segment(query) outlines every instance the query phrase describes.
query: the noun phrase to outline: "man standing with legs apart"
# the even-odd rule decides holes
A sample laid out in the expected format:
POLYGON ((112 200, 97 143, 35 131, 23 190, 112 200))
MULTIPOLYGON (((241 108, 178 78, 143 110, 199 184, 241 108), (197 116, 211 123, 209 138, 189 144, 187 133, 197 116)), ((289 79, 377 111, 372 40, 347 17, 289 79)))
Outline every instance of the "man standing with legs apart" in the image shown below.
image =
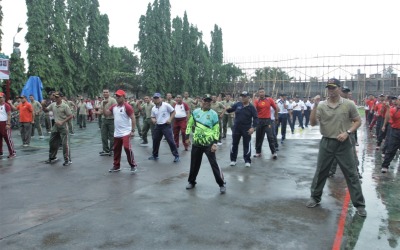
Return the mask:
POLYGON ((20 128, 21 137, 23 144, 24 148, 25 147, 29 146, 31 140, 32 124, 34 124, 35 116, 35 114, 32 106, 27 100, 26 96, 22 95, 24 96, 19 97, 21 98, 21 102, 18 106, 14 107, 12 104, 11 100, 9 100, 9 104, 10 104, 13 111, 18 110, 19 110, 19 118, 21 127, 20 128))
POLYGON ((220 188, 220 193, 225 193, 226 189, 223 174, 216 160, 215 153, 217 149, 217 143, 219 139, 220 128, 219 127, 219 118, 217 113, 210 109, 212 99, 210 95, 206 94, 203 99, 202 109, 201 107, 193 111, 188 123, 186 131, 186 143, 190 145, 190 141, 189 137, 193 126, 194 126, 193 144, 191 154, 191 159, 190 172, 188 180, 189 183, 186 187, 186 189, 193 189, 196 184, 196 179, 201 165, 203 153, 205 153, 209 161, 212 168, 215 179, 220 188))
POLYGON ((230 159, 231 161, 230 166, 235 166, 237 158, 238 151, 238 147, 241 137, 243 137, 243 156, 245 163, 246 168, 251 166, 251 136, 256 128, 258 123, 258 119, 257 112, 254 106, 250 103, 250 99, 248 91, 243 91, 240 96, 241 96, 241 101, 236 103, 230 108, 225 111, 229 113, 235 112, 234 128, 233 130, 231 151, 230 154, 230 159))
POLYGON ((174 140, 177 148, 179 148, 179 134, 181 133, 182 137, 182 141, 184 146, 185 151, 189 151, 188 150, 189 145, 186 142, 186 136, 187 120, 190 115, 190 109, 188 105, 182 101, 182 96, 177 94, 176 98, 176 102, 173 106, 175 110, 175 118, 173 124, 173 128, 174 140))
POLYGON ((148 144, 148 140, 147 136, 149 129, 153 137, 154 123, 152 122, 151 115, 151 111, 154 106, 154 105, 151 101, 149 96, 145 96, 144 99, 144 104, 142 104, 142 110, 144 110, 143 124, 142 133, 142 140, 141 145, 146 145, 148 144))
POLYGON ((176 145, 174 141, 172 132, 171 123, 175 116, 175 111, 173 107, 167 103, 161 101, 161 93, 155 93, 153 96, 153 100, 155 105, 152 109, 151 117, 154 124, 155 124, 153 138, 153 149, 152 156, 147 159, 152 160, 159 160, 159 149, 161 141, 163 134, 169 145, 171 151, 174 157, 174 162, 179 162, 180 160, 176 145))
POLYGON ((277 117, 277 108, 275 103, 273 99, 265 96, 265 90, 261 87, 258 92, 259 98, 253 101, 253 102, 258 114, 258 123, 256 131, 256 143, 255 147, 256 149, 256 153, 253 157, 261 157, 261 152, 262 146, 264 139, 266 133, 271 153, 273 155, 273 159, 277 159, 277 155, 275 145, 275 141, 273 127, 271 119, 271 106, 275 112, 275 117, 277 117))
POLYGON ((288 109, 289 105, 289 103, 286 99, 286 94, 280 94, 280 99, 277 100, 277 105, 279 109, 278 116, 278 122, 276 126, 276 134, 278 134, 279 125, 280 127, 281 125, 281 143, 283 144, 286 137, 286 134, 287 122, 290 121, 289 113, 288 109))
POLYGON ((9 152, 8 158, 13 158, 17 155, 14 148, 14 144, 12 140, 11 131, 11 107, 7 102, 6 104, 4 99, 5 97, 4 93, 0 92, 0 157, 4 156, 3 155, 3 137, 5 141, 8 148, 9 152))
POLYGON ((68 121, 72 119, 73 115, 71 110, 67 103, 63 102, 60 92, 55 92, 54 95, 56 102, 51 103, 46 109, 53 112, 54 119, 55 123, 52 129, 49 142, 50 149, 49 150, 49 159, 44 163, 50 164, 57 160, 57 152, 59 148, 61 139, 62 144, 64 161, 63 165, 66 166, 70 165, 72 162, 71 157, 68 126, 68 121))
POLYGON ((104 98, 100 104, 100 107, 98 113, 102 120, 101 127, 101 132, 102 148, 103 150, 98 154, 101 156, 111 156, 114 144, 114 117, 112 112, 111 112, 107 114, 103 111, 111 109, 110 108, 110 107, 117 104, 117 101, 112 97, 110 97, 110 94, 108 89, 103 89, 103 96, 104 98))
POLYGON ((113 115, 114 119, 114 149, 113 147, 114 155, 114 159, 113 168, 108 171, 111 172, 120 172, 120 164, 122 147, 124 147, 125 152, 127 156, 127 160, 131 168, 132 173, 136 172, 137 168, 137 165, 134 159, 134 155, 132 150, 131 139, 134 135, 136 123, 134 110, 129 104, 125 102, 126 95, 125 91, 121 90, 117 90, 115 93, 117 101, 117 104, 112 105, 108 110, 104 110, 104 114, 107 116, 113 115))
POLYGON ((349 191, 352 202, 356 209, 359 216, 365 217, 367 214, 365 210, 365 202, 362 191, 352 150, 352 143, 349 138, 350 134, 355 132, 361 126, 361 119, 356 106, 353 101, 345 99, 340 96, 340 81, 334 78, 329 80, 326 86, 328 89, 328 97, 326 101, 320 102, 320 96, 315 96, 315 105, 310 116, 310 122, 311 126, 315 126, 319 122, 322 138, 320 142, 319 147, 317 166, 311 187, 311 197, 306 206, 310 208, 316 207, 320 203, 324 186, 328 177, 330 168, 334 160, 336 159, 344 175, 349 191))

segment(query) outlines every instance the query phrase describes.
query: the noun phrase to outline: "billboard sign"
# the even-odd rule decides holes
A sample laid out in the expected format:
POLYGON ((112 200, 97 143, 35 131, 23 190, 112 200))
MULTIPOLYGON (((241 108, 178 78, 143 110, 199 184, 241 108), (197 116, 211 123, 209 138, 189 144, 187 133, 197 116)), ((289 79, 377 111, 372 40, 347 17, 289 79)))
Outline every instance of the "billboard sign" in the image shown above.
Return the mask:
POLYGON ((0 79, 5 80, 3 79, 8 80, 10 75, 9 68, 9 63, 10 63, 9 59, 6 59, 0 58, 0 79))

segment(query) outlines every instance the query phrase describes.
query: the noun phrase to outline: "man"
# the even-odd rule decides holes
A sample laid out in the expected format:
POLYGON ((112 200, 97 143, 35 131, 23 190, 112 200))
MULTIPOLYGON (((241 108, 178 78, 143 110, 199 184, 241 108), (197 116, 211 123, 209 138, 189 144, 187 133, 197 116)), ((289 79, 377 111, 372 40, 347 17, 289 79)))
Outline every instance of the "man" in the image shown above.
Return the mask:
POLYGON ((366 112, 366 119, 368 123, 368 125, 370 125, 372 121, 374 115, 374 111, 373 108, 376 102, 375 98, 371 93, 366 100, 365 102, 368 112, 366 112))
POLYGON ((144 97, 144 102, 142 105, 142 110, 144 110, 143 124, 142 133, 142 140, 143 140, 140 144, 144 146, 148 144, 148 140, 147 135, 149 130, 151 130, 151 135, 153 135, 154 125, 151 118, 151 112, 154 105, 155 104, 151 103, 149 95, 144 97))
POLYGON ((21 103, 17 106, 13 106, 11 100, 9 100, 9 104, 10 104, 13 111, 17 110, 19 111, 20 131, 21 137, 23 144, 24 148, 30 145, 31 136, 32 128, 32 124, 34 124, 35 116, 35 114, 32 106, 27 100, 26 95, 21 95, 23 96, 19 97, 21 99, 21 103))
POLYGON ((193 189, 197 183, 196 180, 201 164, 203 154, 206 154, 212 169, 216 181, 220 188, 220 193, 225 193, 226 189, 223 174, 217 162, 215 153, 217 149, 217 145, 216 143, 219 139, 219 135, 220 131, 218 114, 210 108, 212 99, 210 95, 206 94, 203 99, 202 108, 199 108, 193 111, 188 123, 186 131, 186 143, 190 144, 189 136, 192 131, 192 126, 194 126, 193 143, 191 154, 191 160, 190 171, 188 181, 189 183, 186 187, 186 189, 193 189))
POLYGON ((272 98, 266 97, 264 88, 260 88, 258 91, 258 99, 254 99, 253 104, 257 111, 258 121, 256 132, 256 142, 255 146, 256 150, 254 157, 261 157, 262 146, 264 139, 266 133, 271 154, 273 155, 273 159, 277 159, 277 155, 275 145, 275 141, 273 127, 271 119, 271 107, 274 109, 275 117, 277 117, 278 110, 274 101, 272 98))
POLYGON ((230 166, 235 166, 237 158, 238 151, 238 147, 241 137, 243 137, 243 156, 245 163, 246 168, 251 166, 251 136, 258 124, 258 119, 257 112, 255 108, 250 102, 250 97, 248 91, 243 91, 240 96, 242 101, 236 103, 230 108, 225 111, 229 113, 235 112, 235 116, 233 133, 232 138, 232 145, 230 155, 230 159, 231 161, 230 166))
POLYGON ((133 173, 137 171, 137 165, 135 161, 130 138, 134 136, 136 122, 135 118, 135 114, 133 108, 127 103, 125 98, 126 94, 124 90, 119 89, 115 93, 117 104, 113 104, 109 109, 103 111, 106 116, 114 116, 114 147, 113 149, 114 153, 114 157, 113 168, 110 169, 109 172, 120 172, 120 164, 122 147, 124 147, 125 152, 127 156, 127 160, 131 168, 131 172, 133 173))
POLYGON ((191 111, 193 111, 196 107, 196 106, 198 103, 198 99, 195 100, 189 97, 189 93, 188 92, 184 92, 184 96, 183 101, 184 102, 188 105, 189 105, 191 111))
POLYGON ((95 102, 94 106, 96 118, 98 119, 98 124, 100 131, 101 129, 102 120, 102 116, 99 112, 100 108, 101 109, 102 98, 103 97, 99 96, 98 96, 96 101, 95 99, 95 102))
POLYGON ((176 102, 173 98, 172 94, 171 93, 167 93, 166 96, 166 100, 164 101, 172 106, 174 106, 176 102))
POLYGON ((387 110, 386 99, 385 95, 381 94, 379 97, 379 102, 375 104, 374 110, 376 118, 376 136, 377 140, 376 149, 380 149, 381 144, 385 136, 385 134, 382 130, 382 127, 384 120, 385 115, 387 110))
POLYGON ((132 98, 132 99, 129 103, 132 107, 134 111, 135 115, 136 125, 136 129, 137 127, 139 137, 143 136, 142 135, 142 130, 140 124, 140 116, 142 109, 142 100, 136 100, 132 98))
MULTIPOLYGON (((65 101, 70 108, 72 113, 73 113, 73 117, 74 119, 74 113, 76 112, 74 112, 76 108, 75 102, 72 101, 67 99, 67 97, 63 96, 63 101, 65 101)), ((68 120, 68 129, 71 136, 75 135, 74 132, 73 119, 70 120, 68 120)))
POLYGON ((115 131, 114 122, 114 117, 112 112, 108 113, 105 113, 105 111, 110 109, 110 107, 117 104, 117 100, 112 97, 110 97, 109 89, 103 89, 103 99, 101 103, 100 102, 100 107, 98 113, 99 117, 101 116, 102 123, 101 124, 101 131, 102 151, 98 153, 101 156, 111 156, 114 145, 114 129, 115 131))
MULTIPOLYGON (((386 112, 385 117, 384 125, 389 124, 391 130, 387 132, 390 134, 390 138, 387 138, 388 142, 387 148, 384 152, 384 158, 383 162, 381 166, 381 173, 387 173, 391 162, 400 148, 400 111, 399 113, 400 105, 400 95, 395 101, 395 106, 392 107, 386 112)), ((386 126, 381 126, 384 133, 386 129, 386 126)))
POLYGON ((300 126, 303 130, 304 129, 303 122, 303 117, 305 106, 303 101, 301 100, 296 96, 294 99, 294 102, 292 103, 293 111, 292 131, 292 133, 293 133, 296 122, 296 118, 298 119, 299 123, 299 128, 300 126))
POLYGON ((11 159, 16 157, 16 152, 14 148, 14 145, 11 134, 11 106, 7 103, 4 101, 5 97, 4 93, 0 92, 0 157, 4 156, 3 155, 3 138, 8 148, 9 153, 8 158, 11 159))
POLYGON ((220 128, 219 139, 217 143, 217 145, 222 145, 221 136, 222 138, 222 119, 224 115, 225 111, 225 107, 221 102, 217 102, 217 97, 216 95, 212 95, 211 109, 215 111, 218 115, 219 119, 219 126, 220 128))
MULTIPOLYGON (((225 112, 223 118, 223 130, 222 139, 225 139, 226 137, 228 125, 232 130, 233 121, 232 123, 234 113, 230 114, 229 114, 225 112)), ((231 99, 231 95, 230 94, 226 94, 225 97, 225 99, 226 100, 222 101, 223 106, 224 104, 225 110, 231 107, 234 103, 231 99)))
POLYGON ((284 93, 280 94, 280 99, 277 100, 277 106, 279 110, 278 115, 278 117, 276 127, 276 134, 278 134, 279 126, 281 126, 281 142, 283 145, 285 138, 286 140, 286 130, 287 124, 289 117, 289 110, 288 112, 289 103, 286 99, 286 94, 282 94, 284 93))
POLYGON ((312 108, 311 97, 308 97, 308 100, 305 96, 304 99, 304 106, 305 104, 304 111, 305 123, 305 127, 308 128, 309 121, 310 117, 311 110, 312 108))
POLYGON ((179 148, 179 133, 181 133, 182 137, 182 142, 184 146, 185 151, 189 151, 188 150, 189 145, 186 142, 186 138, 187 120, 190 115, 190 109, 188 105, 182 101, 182 96, 177 94, 176 99, 176 103, 172 106, 175 110, 175 118, 173 124, 173 130, 174 140, 177 148, 179 148))
POLYGON ((336 159, 343 173, 346 180, 352 202, 356 209, 359 216, 365 217, 367 214, 365 210, 365 203, 356 167, 354 163, 354 157, 352 151, 352 144, 349 138, 350 134, 356 131, 361 125, 361 119, 356 106, 352 101, 345 99, 340 96, 340 81, 334 78, 328 81, 326 87, 328 90, 328 96, 327 100, 320 103, 320 96, 315 96, 315 105, 310 116, 310 122, 311 126, 316 126, 318 121, 320 125, 320 131, 323 136, 319 145, 318 158, 316 171, 311 186, 311 197, 306 206, 310 208, 316 207, 320 203, 323 189, 329 174, 329 170, 335 158, 336 159))
POLYGON ((43 139, 44 138, 41 125, 42 107, 41 103, 35 100, 33 95, 31 94, 29 97, 29 98, 35 114, 35 118, 34 123, 32 127, 31 137, 35 137, 34 136, 35 127, 38 131, 39 137, 39 139, 43 139))
POLYGON ((57 152, 59 148, 61 140, 63 151, 63 155, 64 161, 63 166, 68 166, 72 164, 70 147, 68 125, 68 121, 72 119, 73 115, 71 110, 67 103, 63 102, 60 92, 54 92, 55 102, 51 103, 46 109, 53 112, 54 119, 55 123, 52 129, 49 142, 49 148, 50 146, 49 155, 49 159, 44 162, 50 164, 57 160, 57 152))
POLYGON ((79 120, 78 118, 79 124, 79 126, 82 130, 82 128, 86 128, 86 122, 88 111, 87 107, 86 102, 85 102, 83 97, 81 97, 77 107, 79 114, 79 120))
MULTIPOLYGON (((363 178, 359 170, 358 165, 359 167, 359 162, 356 150, 356 144, 357 146, 356 137, 357 129, 355 132, 350 134, 349 137, 350 142, 351 140, 352 147, 352 151, 354 159, 355 166, 357 167, 357 172, 359 179, 362 179, 363 178)), ((350 88, 346 86, 344 86, 341 88, 341 92, 340 94, 342 98, 352 101, 353 100, 349 99, 349 96, 351 92, 350 88)), ((330 170, 329 177, 333 177, 335 175, 337 166, 337 162, 335 159, 332 164, 332 166, 330 170)))
POLYGON ((152 160, 159 160, 159 149, 161 141, 163 134, 166 139, 169 145, 171 152, 174 157, 174 162, 179 162, 180 160, 176 145, 174 141, 172 132, 171 123, 175 116, 175 112, 174 108, 170 105, 164 102, 162 102, 160 93, 155 93, 153 96, 153 101, 155 105, 152 109, 151 118, 155 126, 154 130, 153 139, 153 147, 152 156, 147 159, 152 160))

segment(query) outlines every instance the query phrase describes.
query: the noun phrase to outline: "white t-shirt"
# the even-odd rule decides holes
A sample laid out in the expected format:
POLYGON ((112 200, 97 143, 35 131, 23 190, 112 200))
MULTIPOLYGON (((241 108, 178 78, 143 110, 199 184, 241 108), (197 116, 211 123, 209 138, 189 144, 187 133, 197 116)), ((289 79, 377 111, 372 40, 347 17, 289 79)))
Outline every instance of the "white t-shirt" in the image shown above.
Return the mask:
POLYGON ((120 138, 130 134, 132 130, 132 121, 130 117, 134 114, 134 111, 132 107, 127 103, 125 103, 119 107, 117 103, 113 105, 108 109, 113 113, 114 117, 114 137, 120 138))
MULTIPOLYGON (((8 121, 8 119, 7 112, 11 112, 11 108, 10 108, 9 104, 4 103, 3 105, 0 105, 0 121, 8 121)), ((2 143, 1 141, 0 143, 2 143)))
POLYGON ((300 100, 297 102, 294 101, 292 104, 294 112, 295 111, 300 111, 305 109, 305 106, 303 101, 300 100))
POLYGON ((170 117, 170 112, 171 114, 174 110, 174 109, 170 104, 163 102, 161 102, 161 104, 159 107, 155 106, 152 108, 151 115, 152 118, 156 118, 156 123, 160 125, 163 124, 165 124, 170 117))
POLYGON ((278 99, 277 101, 277 105, 279 108, 279 113, 282 114, 286 114, 288 113, 288 109, 285 109, 284 105, 287 105, 287 108, 289 108, 289 101, 285 100, 278 99))
POLYGON ((188 105, 186 103, 182 102, 182 104, 180 104, 176 103, 174 107, 176 113, 175 114, 175 118, 183 118, 187 117, 187 116, 186 112, 190 109, 188 105))

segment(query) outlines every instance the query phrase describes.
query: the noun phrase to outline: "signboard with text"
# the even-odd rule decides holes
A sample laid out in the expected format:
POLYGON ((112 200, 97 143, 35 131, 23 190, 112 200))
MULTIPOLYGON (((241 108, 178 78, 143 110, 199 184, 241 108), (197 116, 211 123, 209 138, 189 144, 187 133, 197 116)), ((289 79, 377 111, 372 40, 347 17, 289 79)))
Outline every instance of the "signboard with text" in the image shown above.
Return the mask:
POLYGON ((8 80, 9 78, 10 73, 9 70, 9 59, 6 59, 0 58, 0 79, 5 80, 3 79, 8 80))

